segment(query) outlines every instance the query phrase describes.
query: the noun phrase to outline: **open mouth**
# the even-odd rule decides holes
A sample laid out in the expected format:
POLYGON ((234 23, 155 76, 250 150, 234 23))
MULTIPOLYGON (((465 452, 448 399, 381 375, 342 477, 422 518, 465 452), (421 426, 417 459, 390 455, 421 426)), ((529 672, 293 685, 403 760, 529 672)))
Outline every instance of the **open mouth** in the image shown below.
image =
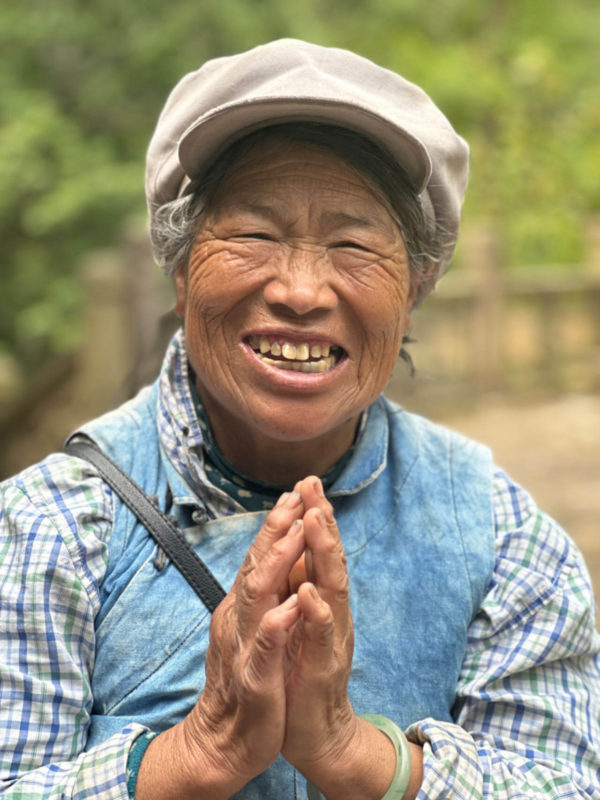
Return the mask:
POLYGON ((321 342, 312 342, 292 343, 278 337, 252 335, 247 338, 247 343, 263 362, 278 369, 289 370, 307 373, 324 373, 332 369, 344 357, 344 350, 340 347, 321 342))

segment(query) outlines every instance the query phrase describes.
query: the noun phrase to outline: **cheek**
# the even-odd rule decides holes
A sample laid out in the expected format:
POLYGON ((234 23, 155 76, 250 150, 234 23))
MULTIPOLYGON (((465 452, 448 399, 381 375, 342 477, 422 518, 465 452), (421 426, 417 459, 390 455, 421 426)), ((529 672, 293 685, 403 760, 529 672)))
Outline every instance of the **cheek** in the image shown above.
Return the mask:
POLYGON ((207 291, 216 292, 220 290, 224 295, 235 289, 260 280, 265 270, 274 260, 276 253, 272 242, 259 242, 248 244, 212 240, 200 244, 193 250, 190 258, 188 276, 190 291, 207 291))
POLYGON ((379 273, 378 281, 361 281, 360 303, 354 306, 362 334, 362 343, 358 367, 360 384, 376 394, 383 389, 388 380, 395 365, 401 349, 403 336, 409 324, 409 316, 410 304, 408 299, 409 285, 408 275, 401 275, 392 270, 379 273))
POLYGON ((353 306, 356 313, 360 318, 367 332, 372 336, 390 338, 401 338, 404 330, 408 323, 410 310, 409 289, 410 281, 408 271, 391 262, 386 264, 378 264, 370 269, 348 275, 347 288, 354 299, 353 306))
POLYGON ((187 279, 185 304, 187 323, 203 326, 209 326, 213 323, 219 323, 243 301, 252 296, 262 285, 267 269, 274 258, 268 247, 250 247, 240 244, 232 244, 213 240, 196 245, 190 258, 187 279))

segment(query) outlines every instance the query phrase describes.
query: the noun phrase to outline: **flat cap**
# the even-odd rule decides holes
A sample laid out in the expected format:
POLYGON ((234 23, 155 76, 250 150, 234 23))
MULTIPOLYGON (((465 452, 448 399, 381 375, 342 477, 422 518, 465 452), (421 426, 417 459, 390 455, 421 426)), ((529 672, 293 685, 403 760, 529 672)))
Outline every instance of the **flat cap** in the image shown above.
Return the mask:
POLYGON ((461 207, 468 175, 468 147, 443 114, 424 91, 399 75, 347 50, 325 47, 293 39, 281 39, 240 54, 213 59, 183 78, 172 91, 160 116, 148 150, 146 176, 146 197, 150 215, 161 205, 183 194, 190 182, 201 176, 217 155, 235 140, 258 128, 289 121, 314 121, 346 127, 362 134, 376 143, 403 167, 421 199, 425 213, 434 221, 442 244, 442 254, 434 273, 421 287, 420 299, 429 292, 450 261, 457 236, 461 207))

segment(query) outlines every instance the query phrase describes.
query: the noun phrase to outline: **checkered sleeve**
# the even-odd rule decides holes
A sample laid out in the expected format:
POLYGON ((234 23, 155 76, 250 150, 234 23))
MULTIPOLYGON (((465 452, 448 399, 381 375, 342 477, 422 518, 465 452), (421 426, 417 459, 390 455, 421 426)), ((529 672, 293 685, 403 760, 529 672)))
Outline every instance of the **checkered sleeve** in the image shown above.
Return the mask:
POLYGON ((84 752, 92 705, 91 682, 95 650, 94 619, 100 604, 100 586, 106 569, 108 539, 112 525, 112 500, 110 492, 87 464, 63 455, 55 455, 0 485, 0 794, 12 800, 50 798, 127 799, 126 762, 131 745, 144 729, 133 725, 88 752, 84 752))
POLYGON ((411 739, 424 745, 424 780, 417 800, 440 798, 510 800, 536 798, 543 800, 600 800, 600 638, 595 630, 595 606, 589 577, 578 549, 555 522, 538 510, 531 497, 500 471, 495 475, 494 502, 496 533, 496 561, 493 577, 482 605, 469 630, 468 645, 457 690, 453 725, 429 719, 414 724, 408 732, 411 739))

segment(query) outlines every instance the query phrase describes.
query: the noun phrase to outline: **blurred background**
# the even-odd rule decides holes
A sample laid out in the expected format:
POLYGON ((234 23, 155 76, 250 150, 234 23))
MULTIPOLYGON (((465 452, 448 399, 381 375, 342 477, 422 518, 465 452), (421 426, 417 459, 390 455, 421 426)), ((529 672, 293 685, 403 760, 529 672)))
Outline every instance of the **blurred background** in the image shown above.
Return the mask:
POLYGON ((450 273, 413 319, 415 378, 400 364, 387 391, 399 402, 491 445, 498 461, 564 525, 584 550, 598 591, 600 587, 600 197, 600 4, 595 0, 438 0, 432 4, 417 0, 217 0, 128 3, 118 0, 36 0, 0 6, 0 449, 0 477, 11 474, 56 448, 73 427, 128 397, 155 375, 165 343, 174 328, 170 286, 153 264, 147 243, 143 187, 143 156, 157 116, 174 82, 209 58, 234 53, 274 38, 290 36, 354 50, 422 84, 472 146, 472 169, 460 242, 450 273))

